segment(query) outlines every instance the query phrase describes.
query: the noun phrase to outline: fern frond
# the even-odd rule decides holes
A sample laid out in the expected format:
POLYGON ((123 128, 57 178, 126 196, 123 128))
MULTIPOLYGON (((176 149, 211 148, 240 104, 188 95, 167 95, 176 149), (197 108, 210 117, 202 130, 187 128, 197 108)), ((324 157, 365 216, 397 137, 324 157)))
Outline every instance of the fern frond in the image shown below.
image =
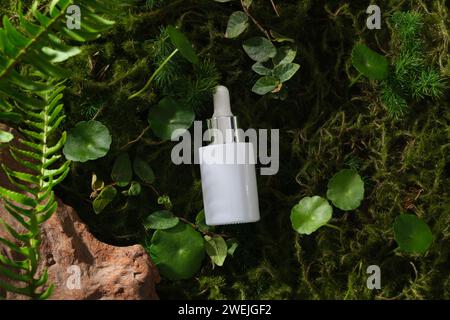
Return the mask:
MULTIPOLYGON (((0 270, 3 275, 14 281, 19 281, 25 284, 21 287, 12 287, 0 282, 0 286, 7 290, 13 289, 13 292, 29 295, 37 299, 47 292, 40 289, 42 285, 42 279, 35 279, 35 274, 39 258, 40 230, 38 225, 47 220, 57 210, 57 203, 52 190, 54 186, 62 180, 70 170, 68 160, 55 168, 54 154, 59 152, 63 146, 66 134, 62 133, 62 138, 54 144, 50 144, 50 136, 59 128, 60 120, 64 115, 60 102, 62 95, 63 85, 57 85, 54 93, 41 93, 40 95, 45 104, 41 112, 35 116, 33 121, 25 121, 21 129, 25 136, 20 140, 20 144, 10 149, 13 157, 26 167, 27 172, 13 170, 4 165, 2 167, 5 173, 15 185, 28 192, 28 194, 23 194, 0 187, 0 195, 5 198, 5 209, 25 228, 25 232, 19 232, 6 223, 2 223, 8 232, 21 246, 1 237, 0 243, 28 258, 28 266, 25 272, 19 272, 9 271, 3 267, 0 270), (29 151, 30 147, 34 151, 29 151)), ((0 260, 10 267, 15 264, 5 258, 0 260)))
POLYGON ((26 171, 19 171, 3 166, 3 170, 11 182, 19 192, 0 187, 0 196, 7 212, 22 225, 25 231, 20 232, 2 220, 3 226, 16 243, 0 237, 0 243, 23 256, 23 261, 14 261, 0 254, 0 273, 12 281, 0 281, 0 288, 36 299, 45 299, 51 294, 53 286, 43 289, 49 276, 45 271, 41 277, 35 278, 39 259, 40 231, 39 225, 49 219, 57 211, 57 203, 53 191, 54 186, 62 181, 69 173, 69 162, 58 163, 61 158, 61 150, 66 140, 66 132, 59 133, 59 126, 65 118, 61 101, 64 88, 61 83, 54 85, 58 80, 68 75, 68 71, 58 64, 80 53, 80 48, 72 45, 73 41, 81 43, 99 38, 102 33, 115 23, 99 15, 111 11, 117 7, 118 0, 52 0, 48 5, 42 6, 35 0, 26 16, 20 9, 16 18, 3 17, 0 29, 0 119, 20 123, 19 129, 23 137, 17 140, 17 144, 9 148, 12 156, 26 171), (69 8, 80 9, 81 18, 79 28, 70 28, 71 12, 67 12, 69 8), (56 132, 60 135, 56 143, 51 143, 56 132), (21 282, 16 287, 15 282, 21 282))
MULTIPOLYGON (((20 12, 16 27, 8 17, 4 16, 0 30, 0 98, 4 101, 3 105, 9 105, 8 100, 14 100, 18 105, 19 109, 26 111, 39 111, 44 105, 38 93, 48 91, 49 87, 46 82, 48 78, 59 79, 68 76, 68 72, 58 64, 80 53, 79 48, 68 43, 74 41, 81 43, 99 38, 102 32, 111 27, 115 23, 98 15, 106 12, 115 5, 115 1, 97 0, 53 0, 45 10, 41 11, 36 0, 30 10, 31 21, 27 20, 22 12, 20 12), (66 11, 74 4, 80 9, 81 17, 79 29, 69 29, 68 20, 70 16, 66 11), (21 74, 19 67, 28 66, 28 74, 34 74, 33 77, 21 74), (35 77, 36 73, 42 76, 35 77)), ((0 119, 7 119, 5 115, 0 115, 0 119)))

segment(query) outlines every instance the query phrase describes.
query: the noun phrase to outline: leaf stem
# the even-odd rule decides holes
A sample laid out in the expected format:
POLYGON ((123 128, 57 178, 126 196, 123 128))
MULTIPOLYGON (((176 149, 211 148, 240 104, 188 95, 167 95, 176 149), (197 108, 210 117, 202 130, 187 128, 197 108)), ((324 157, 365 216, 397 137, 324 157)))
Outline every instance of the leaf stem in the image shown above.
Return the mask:
POLYGON ((130 100, 140 95, 146 91, 150 86, 152 82, 156 76, 164 67, 175 55, 179 50, 177 49, 175 49, 158 67, 155 71, 142 89, 135 93, 130 96, 129 96, 128 100, 130 100))
POLYGON ((349 88, 351 87, 359 80, 362 75, 362 73, 359 73, 357 77, 352 80, 348 87, 349 88))
POLYGON ((277 9, 276 5, 273 0, 270 0, 272 6, 275 13, 276 13, 277 17, 280 17, 279 13, 277 9))
POLYGON ((264 33, 268 40, 271 40, 271 37, 269 33, 250 13, 248 9, 243 2, 243 0, 240 1, 244 12, 252 21, 257 27, 260 31, 264 33))
POLYGON ((124 150, 125 149, 131 145, 139 141, 145 134, 150 128, 150 126, 146 126, 139 135, 138 137, 131 141, 130 141, 121 147, 120 150, 124 150))
POLYGON ((345 232, 340 228, 334 225, 330 224, 325 224, 325 226, 326 226, 333 229, 337 230, 341 233, 345 232))

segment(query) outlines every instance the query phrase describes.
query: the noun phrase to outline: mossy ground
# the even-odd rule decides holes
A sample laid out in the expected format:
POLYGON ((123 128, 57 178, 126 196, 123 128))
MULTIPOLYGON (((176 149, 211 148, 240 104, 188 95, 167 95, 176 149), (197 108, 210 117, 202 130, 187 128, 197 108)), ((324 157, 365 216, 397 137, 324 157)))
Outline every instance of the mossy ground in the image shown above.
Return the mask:
MULTIPOLYGON (((136 101, 127 101, 128 95, 143 86, 152 69, 145 41, 157 37, 160 26, 179 22, 202 56, 214 61, 222 77, 222 83, 230 88, 233 107, 243 128, 280 128, 280 170, 276 176, 258 176, 261 223, 224 227, 219 230, 237 238, 240 244, 233 258, 228 256, 224 267, 212 269, 206 260, 200 273, 191 280, 175 282, 163 280, 158 289, 161 298, 348 299, 425 299, 450 298, 449 256, 450 252, 450 103, 448 90, 445 98, 437 101, 427 100, 419 104, 410 103, 410 112, 400 120, 390 118, 378 99, 376 84, 362 79, 351 87, 351 80, 357 75, 349 60, 352 46, 361 39, 370 47, 391 57, 389 25, 385 22, 390 13, 399 10, 416 10, 425 14, 428 59, 448 76, 449 10, 445 1, 378 1, 383 19, 381 30, 366 30, 365 25, 367 1, 275 1, 281 17, 277 17, 267 1, 254 1, 253 15, 266 26, 296 40, 301 70, 287 83, 288 97, 284 101, 257 96, 249 90, 256 77, 251 70, 251 62, 242 51, 241 40, 230 40, 223 37, 229 15, 240 7, 236 4, 221 4, 210 0, 188 1, 154 1, 158 5, 151 9, 143 3, 119 14, 120 25, 99 41, 87 47, 84 54, 71 63, 74 73, 66 99, 67 127, 94 116, 110 128, 114 141, 110 156, 92 163, 74 165, 71 176, 59 189, 60 196, 76 208, 95 234, 102 240, 121 245, 142 241, 142 217, 158 208, 155 193, 148 191, 126 207, 96 216, 92 211, 89 196, 90 174, 94 171, 107 181, 115 157, 122 147, 138 136, 147 125, 146 112, 157 99, 155 95, 136 101), (323 227, 310 236, 300 236, 292 230, 289 218, 291 208, 302 196, 325 195, 328 180, 338 169, 356 167, 365 180, 365 198, 358 210, 347 212, 335 211, 331 223, 342 230, 323 227), (423 256, 404 255, 396 249, 392 228, 395 217, 403 213, 414 213, 424 219, 432 229, 435 239, 429 251, 423 256), (382 274, 382 290, 369 290, 366 286, 366 267, 373 264, 380 265, 382 274)), ((174 166, 170 160, 171 143, 159 144, 148 131, 139 142, 125 148, 132 154, 144 155, 156 171, 158 193, 170 195, 175 213, 192 220, 202 207, 200 178, 198 166, 174 166)), ((197 108, 197 119, 205 119, 211 114, 211 105, 205 104, 203 108, 197 108)), ((260 34, 254 27, 243 38, 260 34)))

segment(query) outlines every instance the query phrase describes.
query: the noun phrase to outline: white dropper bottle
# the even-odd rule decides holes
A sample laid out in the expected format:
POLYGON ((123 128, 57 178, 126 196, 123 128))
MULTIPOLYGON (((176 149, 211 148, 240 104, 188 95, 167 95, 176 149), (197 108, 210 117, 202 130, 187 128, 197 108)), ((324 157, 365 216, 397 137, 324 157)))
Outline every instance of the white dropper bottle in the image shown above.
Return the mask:
POLYGON ((227 88, 223 86, 218 86, 214 95, 214 115, 207 121, 210 141, 211 143, 207 146, 199 148, 199 154, 203 197, 206 225, 222 225, 255 222, 260 220, 255 167, 256 162, 253 144, 241 141, 237 125, 237 119, 231 112, 229 93, 227 88))

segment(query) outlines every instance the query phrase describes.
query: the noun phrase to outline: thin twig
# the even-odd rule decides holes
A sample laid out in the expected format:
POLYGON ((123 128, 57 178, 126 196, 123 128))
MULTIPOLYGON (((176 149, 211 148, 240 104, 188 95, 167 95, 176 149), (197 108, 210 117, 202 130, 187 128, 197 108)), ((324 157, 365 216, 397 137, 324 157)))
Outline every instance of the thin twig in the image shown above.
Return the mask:
POLYGON ((263 32, 268 39, 269 40, 271 40, 271 37, 268 31, 266 31, 264 27, 250 14, 248 8, 244 5, 243 0, 241 0, 241 4, 244 12, 253 22, 261 32, 263 32))
POLYGON ((150 126, 147 126, 147 127, 143 129, 143 130, 136 139, 135 139, 131 141, 130 141, 120 148, 121 150, 125 149, 129 146, 139 141, 145 134, 150 128, 150 126))
POLYGON ((270 1, 275 12, 278 17, 280 17, 279 13, 275 4, 273 1, 274 0, 270 0, 270 1))
POLYGON ((96 119, 101 113, 104 109, 106 105, 105 103, 101 108, 100 107, 92 118, 91 120, 96 120, 96 119))

